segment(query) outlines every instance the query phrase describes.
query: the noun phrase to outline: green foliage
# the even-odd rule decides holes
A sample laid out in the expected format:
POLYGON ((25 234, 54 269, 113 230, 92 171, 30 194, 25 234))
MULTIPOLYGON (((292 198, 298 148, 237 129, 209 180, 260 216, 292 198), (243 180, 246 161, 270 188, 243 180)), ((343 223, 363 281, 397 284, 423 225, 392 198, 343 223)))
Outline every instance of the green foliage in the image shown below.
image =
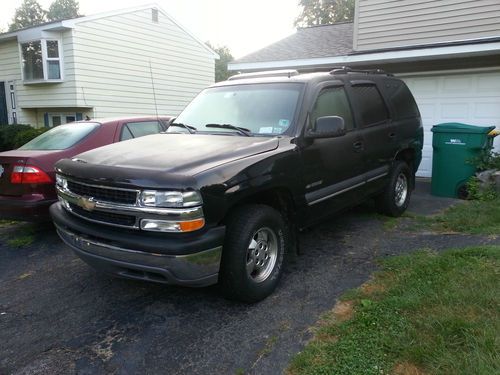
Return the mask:
POLYGON ((229 62, 230 62, 234 59, 228 47, 224 46, 217 47, 213 46, 208 42, 205 43, 221 57, 215 62, 215 82, 225 81, 232 73, 228 71, 227 67, 229 62))
POLYGON ((500 153, 495 152, 491 150, 482 150, 477 157, 467 162, 477 167, 477 171, 483 171, 487 170, 492 169, 500 170, 500 153))
POLYGON ((75 0, 55 0, 50 6, 47 14, 47 18, 51 21, 61 20, 66 19, 75 18, 80 16, 79 11, 79 2, 75 0))
POLYGON ((466 186, 467 190, 468 197, 467 198, 471 200, 488 201, 492 201, 496 199, 498 195, 496 191, 494 183, 488 184, 487 186, 483 186, 478 178, 473 175, 467 182, 466 186))
POLYGON ((295 21, 294 25, 297 27, 305 27, 322 25, 348 21, 352 21, 354 17, 355 0, 300 0, 299 5, 302 9, 301 13, 295 21))
POLYGON ((349 320, 340 323, 333 312, 331 319, 323 319, 324 323, 317 328, 315 337, 293 361, 288 373, 293 375, 360 374, 448 374, 464 375, 469 374, 489 375, 499 371, 498 333, 500 329, 500 318, 498 311, 500 296, 498 289, 500 270, 500 246, 448 251, 440 255, 426 251, 404 256, 389 258, 382 263, 383 268, 367 286, 350 293, 354 307, 354 316, 349 320))
POLYGON ((0 125, 0 152, 3 151, 15 149, 21 146, 44 132, 48 130, 48 128, 44 128, 36 129, 28 125, 23 125, 0 125))
POLYGON ((15 14, 9 27, 9 31, 12 31, 41 24, 47 21, 46 12, 36 0, 24 0, 20 7, 16 9, 15 14))

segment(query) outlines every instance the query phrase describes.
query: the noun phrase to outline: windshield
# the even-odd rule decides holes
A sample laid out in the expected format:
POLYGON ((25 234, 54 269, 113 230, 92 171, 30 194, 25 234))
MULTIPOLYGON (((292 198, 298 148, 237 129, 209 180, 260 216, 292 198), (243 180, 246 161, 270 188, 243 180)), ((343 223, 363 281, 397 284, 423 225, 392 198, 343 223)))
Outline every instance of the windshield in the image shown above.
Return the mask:
POLYGON ((73 146, 84 138, 100 125, 99 123, 89 122, 77 123, 62 125, 56 127, 40 135, 19 148, 22 150, 62 150, 73 146))
MULTIPOLYGON (((291 126, 303 85, 299 83, 272 83, 268 84, 260 84, 225 86, 206 89, 193 100, 174 122, 196 127, 197 131, 222 132, 234 132, 234 130, 209 126, 214 124, 235 126, 247 129, 254 134, 278 135, 283 133, 291 126)), ((178 131, 183 129, 170 127, 170 131, 178 131)))

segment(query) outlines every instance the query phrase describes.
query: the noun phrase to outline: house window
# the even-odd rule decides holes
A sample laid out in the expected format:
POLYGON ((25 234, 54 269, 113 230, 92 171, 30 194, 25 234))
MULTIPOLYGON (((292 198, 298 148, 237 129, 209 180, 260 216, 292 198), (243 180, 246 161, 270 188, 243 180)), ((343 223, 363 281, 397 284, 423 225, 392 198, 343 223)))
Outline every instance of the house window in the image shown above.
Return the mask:
POLYGON ((48 114, 47 118, 48 122, 47 126, 52 127, 72 122, 76 121, 76 113, 48 113, 48 114))
POLYGON ((57 40, 37 40, 24 43, 21 44, 22 61, 23 69, 23 77, 24 81, 49 81, 53 80, 58 81, 62 79, 61 71, 60 42, 57 40))

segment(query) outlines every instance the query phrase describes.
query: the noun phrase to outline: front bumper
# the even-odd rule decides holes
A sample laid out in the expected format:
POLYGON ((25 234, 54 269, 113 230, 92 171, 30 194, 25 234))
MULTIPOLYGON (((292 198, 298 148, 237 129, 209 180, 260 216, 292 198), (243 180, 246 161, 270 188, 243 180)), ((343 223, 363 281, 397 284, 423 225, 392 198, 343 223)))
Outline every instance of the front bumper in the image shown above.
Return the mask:
POLYGON ((5 220, 34 221, 50 221, 49 208, 53 203, 57 201, 56 199, 47 199, 42 196, 37 195, 28 197, 24 196, 20 197, 0 196, 0 219, 5 220))
POLYGON ((163 236, 144 232, 127 232, 117 229, 111 229, 81 220, 66 212, 59 202, 51 206, 50 211, 59 236, 81 258, 90 265, 98 270, 121 277, 168 284, 200 287, 215 284, 218 278, 225 227, 217 227, 198 235, 194 234, 177 238, 163 236))

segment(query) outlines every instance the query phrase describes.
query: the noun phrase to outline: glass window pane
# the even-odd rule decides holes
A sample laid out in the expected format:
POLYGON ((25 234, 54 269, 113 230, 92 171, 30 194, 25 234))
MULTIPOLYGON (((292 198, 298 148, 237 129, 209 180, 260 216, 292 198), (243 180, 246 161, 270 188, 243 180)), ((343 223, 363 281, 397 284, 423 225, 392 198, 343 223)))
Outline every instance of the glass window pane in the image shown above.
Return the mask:
POLYGON ((47 57, 50 58, 57 58, 59 57, 58 42, 59 41, 47 41, 47 57))
POLYGON ((59 150, 66 149, 75 145, 101 125, 99 123, 89 122, 84 123, 61 125, 54 128, 40 135, 19 148, 22 150, 59 150))
POLYGON ((76 120, 75 116, 66 116, 66 123, 70 123, 76 121, 76 120))
POLYGON ((151 134, 155 134, 160 132, 162 130, 158 122, 159 121, 146 121, 142 122, 138 122, 128 123, 127 126, 134 138, 135 138, 151 134))
POLYGON ((47 61, 48 73, 48 79, 59 79, 61 78, 60 73, 60 65, 59 61, 47 61))
POLYGON ((345 91, 343 87, 336 87, 334 88, 329 88, 322 90, 317 99, 311 114, 311 124, 314 124, 318 117, 329 116, 339 116, 343 118, 345 123, 345 128, 349 130, 354 128, 354 124, 352 114, 345 91))
POLYGON ((121 141, 122 141, 134 138, 126 124, 125 126, 123 126, 121 135, 120 140, 121 141))
POLYGON ((375 85, 361 85, 352 87, 353 92, 357 99, 359 108, 361 112, 363 122, 362 126, 367 126, 384 121, 388 119, 388 112, 384 102, 378 90, 375 85))
POLYGON ((24 80, 35 80, 44 79, 43 71, 42 52, 41 45, 41 41, 32 41, 34 42, 25 43, 21 45, 22 53, 23 68, 24 80))
POLYGON ((61 116, 52 116, 52 126, 57 126, 61 125, 62 121, 61 123, 61 116))

